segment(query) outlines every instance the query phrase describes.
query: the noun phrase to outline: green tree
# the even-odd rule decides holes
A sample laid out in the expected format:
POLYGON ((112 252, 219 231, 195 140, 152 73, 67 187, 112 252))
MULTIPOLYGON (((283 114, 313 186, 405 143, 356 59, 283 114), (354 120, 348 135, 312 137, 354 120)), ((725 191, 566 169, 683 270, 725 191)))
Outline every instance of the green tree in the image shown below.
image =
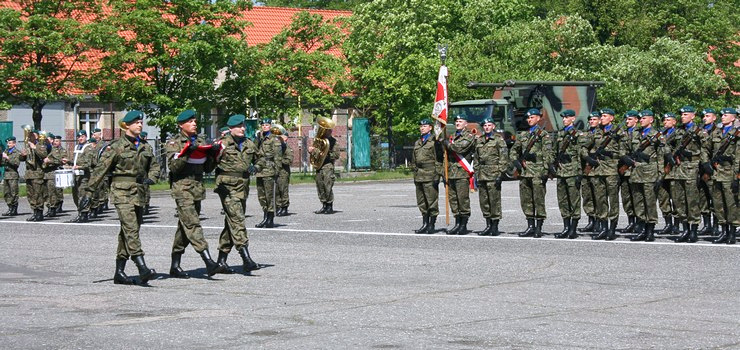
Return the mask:
POLYGON ((261 2, 268 6, 285 7, 309 8, 320 9, 347 10, 352 10, 366 1, 362 0, 265 0, 261 2))
POLYGON ((89 0, 54 0, 24 0, 15 2, 10 6, 0 8, 0 98, 8 103, 23 103, 31 106, 34 128, 41 129, 42 117, 42 110, 47 103, 69 98, 73 95, 97 90, 103 81, 95 62, 97 58, 108 51, 112 43, 109 39, 114 36, 114 30, 101 19, 102 11, 97 1, 89 0))

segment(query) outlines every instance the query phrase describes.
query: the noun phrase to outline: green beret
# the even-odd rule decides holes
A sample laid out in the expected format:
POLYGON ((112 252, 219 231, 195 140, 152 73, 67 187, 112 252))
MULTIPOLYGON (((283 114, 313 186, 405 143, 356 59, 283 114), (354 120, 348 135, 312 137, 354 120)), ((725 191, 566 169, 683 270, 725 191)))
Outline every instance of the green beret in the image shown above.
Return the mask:
POLYGON ((132 110, 127 113, 121 121, 127 124, 133 123, 135 120, 139 119, 143 119, 143 113, 137 110, 132 110))
POLYGON ((85 135, 83 136, 87 136, 87 134, 85 130, 82 130, 78 131, 76 135, 77 137, 81 136, 85 135))
POLYGON ((628 110, 630 111, 625 112, 625 118, 629 118, 632 117, 637 118, 639 117, 639 113, 637 111, 633 110, 628 110))
POLYGON ((704 108, 701 113, 704 115, 709 114, 716 114, 716 111, 712 108, 704 108))
POLYGON ((56 137, 55 136, 53 133, 48 133, 47 137, 48 139, 52 139, 56 137))
POLYGON ((11 141, 16 141, 16 137, 15 136, 11 136, 7 138, 6 137, 6 142, 11 141))
POLYGON ((140 137, 142 137, 146 138, 148 135, 149 134, 145 131, 143 131, 140 133, 140 137))
POLYGON ((679 109, 679 113, 695 113, 696 111, 696 110, 693 106, 687 105, 685 105, 679 109))
POLYGON ((721 110, 721 114, 732 114, 737 115, 738 113, 736 109, 735 108, 727 107, 728 108, 724 108, 721 110))
POLYGON ((494 124, 495 126, 495 121, 490 117, 485 117, 481 122, 480 124, 483 125, 489 123, 494 124))
POLYGON ((222 126, 219 130, 219 133, 221 133, 229 131, 229 127, 225 126, 223 128, 222 126))
POLYGON ((91 143, 95 143, 98 141, 93 137, 92 137, 87 141, 91 143))
POLYGON ((260 123, 261 125, 264 124, 272 124, 272 119, 268 118, 263 118, 260 123))
POLYGON ((53 138, 57 140, 61 140, 62 138, 62 136, 60 135, 55 135, 53 138))
POLYGON ((603 108, 605 109, 601 109, 600 112, 602 114, 606 114, 614 116, 615 115, 615 111, 613 109, 609 108, 603 108))
POLYGON ((542 114, 540 110, 536 108, 532 108, 528 110, 526 114, 527 117, 534 115, 542 116, 542 114))
POLYGON ((664 113, 663 116, 664 121, 666 119, 671 118, 675 119, 676 117, 676 115, 672 113, 668 112, 669 113, 664 113))
POLYGON ((653 111, 649 110, 650 109, 646 109, 640 112, 640 117, 650 116, 654 116, 654 115, 653 111))
POLYGON ((575 111, 571 109, 568 109, 561 112, 560 115, 562 118, 569 117, 574 117, 576 116, 576 112, 575 111))
POLYGON ((460 120, 467 121, 467 120, 466 116, 462 115, 459 115, 455 116, 455 121, 460 120))
POLYGON ((196 114, 196 111, 192 110, 191 108, 180 113, 177 118, 177 122, 180 123, 185 122, 193 118, 195 118, 196 114))
POLYGON ((423 118, 419 123, 420 127, 422 125, 426 125, 433 126, 433 124, 431 120, 427 118, 423 118))
POLYGON ((600 118, 600 114, 599 111, 591 111, 589 115, 589 119, 594 118, 600 118))
POLYGON ((238 115, 234 115, 230 116, 226 124, 229 127, 235 127, 239 125, 244 123, 246 118, 245 116, 241 114, 236 114, 238 115))
POLYGON ((94 133, 101 132, 103 131, 99 128, 95 128, 93 131, 94 133))

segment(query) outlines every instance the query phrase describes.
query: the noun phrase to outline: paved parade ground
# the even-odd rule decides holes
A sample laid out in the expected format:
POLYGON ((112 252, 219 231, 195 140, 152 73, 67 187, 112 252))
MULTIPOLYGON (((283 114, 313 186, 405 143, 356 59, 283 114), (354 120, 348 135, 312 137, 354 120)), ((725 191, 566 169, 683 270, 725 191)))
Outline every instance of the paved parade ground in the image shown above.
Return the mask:
MULTIPOLYGON (((541 349, 740 348, 740 245, 713 245, 704 239, 695 244, 678 244, 663 236, 653 243, 634 243, 623 237, 611 242, 589 240, 588 236, 573 240, 519 238, 514 234, 527 226, 519 207, 517 183, 504 183, 502 237, 427 235, 412 234, 421 223, 411 181, 393 182, 336 183, 335 215, 316 215, 311 212, 321 207, 312 184, 291 186, 291 216, 276 218, 277 229, 256 229, 252 226, 261 219, 254 186, 249 196, 247 220, 252 257, 265 267, 252 275, 219 275, 207 280, 201 258, 189 247, 183 258, 183 268, 196 277, 186 280, 167 278, 172 240, 175 231, 174 202, 166 191, 152 194, 153 214, 146 217, 141 236, 148 265, 160 274, 148 287, 114 285, 112 281, 118 224, 114 209, 89 224, 64 224, 73 217, 71 196, 66 198, 64 216, 37 223, 24 222, 30 213, 27 201, 22 197, 19 217, 0 219, 3 243, 0 247, 1 347, 7 349, 70 349, 75 348, 118 349, 164 348, 255 349, 423 349, 536 348, 541 349)), ((216 256, 217 239, 223 223, 217 196, 209 190, 201 218, 212 256, 216 256)), ((557 212, 554 183, 549 182, 547 196, 548 218, 543 229, 551 234, 560 231, 562 222, 557 212)), ((480 230, 486 225, 479 211, 477 193, 473 195, 469 229, 480 230)), ((228 261, 241 272, 239 255, 233 252, 228 261)), ((129 261, 127 274, 137 276, 136 267, 129 261)), ((626 224, 626 216, 621 217, 620 228, 626 224)))

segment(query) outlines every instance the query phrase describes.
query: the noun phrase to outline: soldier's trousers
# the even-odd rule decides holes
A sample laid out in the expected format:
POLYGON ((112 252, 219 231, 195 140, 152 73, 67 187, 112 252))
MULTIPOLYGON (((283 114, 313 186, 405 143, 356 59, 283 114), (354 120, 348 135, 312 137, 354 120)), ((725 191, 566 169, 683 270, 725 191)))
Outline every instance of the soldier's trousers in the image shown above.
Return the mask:
POLYGON ((288 207, 290 203, 289 196, 290 172, 282 170, 278 172, 277 186, 276 187, 277 191, 276 195, 277 207, 279 208, 284 207, 288 207))
POLYGON ((454 216, 470 217, 471 212, 469 194, 469 179, 465 178, 461 179, 449 179, 449 183, 448 187, 449 191, 449 201, 451 210, 454 216))
POLYGON ((620 207, 619 200, 618 175, 611 175, 609 176, 598 176, 592 177, 595 202, 595 217, 599 219, 612 221, 613 220, 618 219, 620 207))
POLYGON ((333 187, 336 177, 333 166, 326 166, 319 169, 319 170, 316 174, 315 179, 319 200, 323 203, 333 203, 334 199, 333 192, 333 187))
POLYGON ((673 201, 675 209, 675 217, 680 222, 684 222, 688 221, 691 224, 699 224, 701 220, 701 210, 699 202, 700 197, 695 180, 673 180, 670 188, 671 192, 671 197, 673 201))
POLYGON ((670 218, 675 217, 675 212, 669 190, 672 185, 673 180, 664 180, 664 185, 658 189, 657 197, 658 205, 663 217, 670 218))
POLYGON ((653 183, 631 183, 633 200, 635 211, 635 216, 640 220, 646 223, 657 224, 657 203, 656 194, 653 188, 653 183))
POLYGON ((72 190, 74 202, 77 208, 78 212, 89 212, 90 204, 89 204, 82 209, 79 204, 79 199, 82 198, 87 190, 87 185, 89 178, 88 176, 75 176, 74 181, 74 185, 72 190))
POLYGON ((422 215, 427 215, 435 217, 439 215, 438 200, 439 193, 438 188, 435 184, 435 182, 430 181, 428 182, 414 182, 416 191, 416 195, 417 205, 422 215))
POLYGON ((246 200, 239 199, 229 193, 218 192, 221 200, 222 207, 225 213, 224 220, 224 227, 219 238, 219 250, 228 254, 234 246, 238 249, 248 244, 248 235, 245 224, 244 208, 246 200))
POLYGON ((620 178, 620 192, 621 196, 622 206, 625 212, 629 216, 635 216, 633 200, 632 187, 630 184, 630 176, 624 176, 620 178))
POLYGON ((145 197, 145 205, 148 206, 149 206, 151 198, 150 184, 144 184, 143 187, 144 187, 145 197))
POLYGON ((45 179, 45 185, 46 204, 47 208, 56 207, 61 201, 63 197, 60 198, 58 188, 56 188, 56 183, 54 179, 45 179))
POLYGON ((109 188, 109 181, 106 177, 103 181, 101 181, 97 189, 93 191, 93 198, 91 198, 91 207, 96 208, 99 206, 104 204, 108 200, 109 188))
POLYGON ((501 190, 496 187, 496 181, 479 181, 478 184, 480 206, 484 218, 496 220, 500 220, 502 216, 501 197, 501 190))
POLYGON ((713 207, 712 190, 714 180, 710 179, 707 181, 700 179, 697 180, 699 189, 699 205, 701 212, 701 214, 706 215, 712 214, 714 211, 713 207))
POLYGON ((540 178, 536 177, 534 178, 521 178, 519 182, 520 198, 520 205, 527 219, 545 219, 547 216, 545 205, 545 201, 546 189, 545 184, 540 178))
POLYGON ((43 210, 44 202, 45 183, 43 178, 39 179, 26 179, 27 196, 29 204, 32 210, 43 210))
POLYGON ((261 207, 264 212, 274 212, 275 208, 274 205, 275 181, 273 177, 257 177, 256 183, 257 185, 258 197, 261 207))
POLYGON ((582 203, 583 209, 587 216, 594 216, 595 208, 595 204, 593 188, 593 184, 591 180, 592 177, 583 177, 581 189, 582 203))
POLYGON ((4 200, 8 206, 18 206, 19 181, 18 179, 3 179, 4 200))
POLYGON ((144 255, 141 244, 139 232, 142 221, 142 216, 143 208, 129 203, 120 203, 115 205, 120 221, 120 228, 118 236, 118 243, 116 257, 118 259, 127 259, 132 256, 137 256, 144 255))
POLYGON ((712 189, 715 214, 719 223, 722 224, 740 225, 740 218, 738 218, 738 195, 731 192, 731 181, 724 182, 715 180, 712 189))
POLYGON ((581 201, 580 190, 576 183, 577 177, 573 176, 574 177, 557 178, 557 196, 559 208, 562 218, 580 219, 581 215, 581 201))
MULTIPOLYGON (((198 253, 208 249, 208 244, 204 237, 198 214, 196 210, 196 201, 185 198, 176 199, 178 217, 178 224, 173 243, 172 253, 183 253, 190 243, 198 253)), ((199 206, 199 201, 197 201, 199 206)))

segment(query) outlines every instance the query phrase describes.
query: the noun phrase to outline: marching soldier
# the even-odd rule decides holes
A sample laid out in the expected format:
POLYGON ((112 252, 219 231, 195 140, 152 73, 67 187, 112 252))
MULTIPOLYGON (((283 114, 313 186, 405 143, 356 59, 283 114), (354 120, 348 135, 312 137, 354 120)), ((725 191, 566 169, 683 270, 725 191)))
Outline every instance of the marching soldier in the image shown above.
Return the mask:
MULTIPOLYGON (((147 139, 148 133, 143 130, 140 135, 140 141, 147 158, 151 158, 155 161, 152 165, 153 177, 155 184, 159 178, 161 173, 159 164, 156 159, 154 155, 154 151, 152 146, 148 143, 147 139)), ((150 186, 147 182, 144 186, 145 198, 145 202, 143 212, 144 215, 148 215, 150 210, 150 206, 151 194, 150 186)))
POLYGON ((600 222, 600 232, 591 238, 597 240, 601 239, 612 240, 616 239, 616 227, 618 223, 619 211, 619 192, 617 163, 624 154, 622 142, 625 137, 624 131, 612 124, 615 114, 614 110, 607 108, 601 110, 601 129, 594 134, 594 153, 588 154, 591 158, 597 160, 598 164, 593 170, 596 174, 592 179, 594 180, 595 216, 600 222))
POLYGON ((542 234, 542 226, 547 215, 545 207, 546 183, 549 167, 552 162, 552 142, 548 133, 538 125, 542 116, 541 110, 532 108, 527 113, 527 121, 530 130, 519 133, 510 153, 511 158, 518 157, 519 162, 522 166, 519 185, 521 207, 527 220, 528 228, 523 232, 519 233, 519 237, 532 237, 539 238, 542 234))
POLYGON ((257 171, 251 163, 254 150, 246 147, 245 139, 244 115, 232 115, 227 122, 230 132, 222 137, 220 144, 222 149, 216 169, 215 192, 219 195, 225 215, 224 220, 224 227, 219 238, 219 254, 217 263, 225 268, 225 273, 235 273, 227 264, 227 258, 233 246, 238 251, 243 261, 243 268, 245 272, 260 269, 260 266, 251 259, 248 249, 249 238, 245 225, 244 209, 246 202, 244 186, 247 186, 248 174, 257 171))
POLYGON ((680 109, 682 125, 676 132, 677 148, 672 150, 672 155, 666 158, 672 166, 671 172, 675 176, 671 186, 671 195, 673 199, 676 211, 676 226, 681 221, 683 228, 682 234, 675 242, 697 242, 698 226, 701 219, 701 213, 699 192, 697 188, 697 178, 699 166, 702 160, 708 161, 703 145, 706 141, 706 137, 702 127, 698 126, 694 121, 695 115, 695 108, 687 105, 680 109))
POLYGON ((740 180, 738 180, 739 167, 740 147, 737 147, 737 142, 740 132, 734 125, 738 112, 733 108, 723 108, 721 112, 721 126, 710 135, 711 153, 710 161, 703 163, 704 171, 714 179, 712 191, 715 213, 722 228, 722 234, 712 242, 716 244, 723 243, 736 244, 736 230, 739 223, 738 212, 738 194, 740 190, 740 180))
MULTIPOLYGON (((90 217, 95 218, 103 212, 108 201, 110 184, 108 176, 106 176, 95 191, 91 200, 91 204, 90 217)), ((92 155, 94 161, 93 163, 96 167, 102 155, 106 150, 108 146, 108 143, 103 141, 102 134, 102 130, 96 127, 91 134, 91 140, 96 139, 94 151, 92 155)))
POLYGON ((27 192, 27 196, 30 206, 33 211, 33 215, 26 220, 28 221, 43 221, 44 191, 44 172, 42 168, 43 160, 47 156, 50 149, 49 145, 44 140, 40 140, 38 130, 33 130, 27 143, 28 149, 26 150, 27 154, 20 159, 25 160, 26 169, 25 176, 27 192))
POLYGON ((75 172, 73 190, 72 188, 73 198, 78 212, 78 216, 69 222, 78 223, 89 222, 90 198, 86 198, 86 201, 81 201, 82 195, 86 193, 93 160, 93 148, 87 139, 87 134, 85 130, 80 130, 77 134, 77 144, 74 151, 73 168, 75 172))
POLYGON ((553 168, 550 172, 557 177, 557 195, 559 208, 564 223, 564 227, 563 231, 555 235, 555 238, 566 238, 573 239, 579 237, 576 230, 581 214, 581 206, 580 185, 582 173, 580 161, 580 152, 583 133, 576 129, 574 123, 576 118, 576 114, 574 110, 569 109, 561 112, 564 128, 557 133, 554 148, 555 151, 553 168))
MULTIPOLYGON (((581 192, 583 209, 588 218, 588 222, 586 226, 578 230, 581 232, 600 232, 599 222, 595 219, 595 202, 593 186, 594 181, 590 180, 595 176, 593 172, 586 173, 582 171, 585 182, 582 181, 581 192)), ((581 152, 582 166, 591 167, 599 164, 594 160, 587 156, 593 144, 594 133, 600 129, 600 112, 594 111, 589 114, 588 122, 589 126, 588 131, 582 135, 580 144, 582 145, 581 152), (587 163, 591 160, 591 164, 587 163)))
POLYGON ((43 166, 45 174, 45 185, 47 197, 47 212, 44 216, 51 217, 55 217, 58 209, 63 199, 63 195, 62 188, 56 188, 55 171, 61 168, 62 164, 66 164, 65 151, 61 146, 61 136, 54 136, 50 138, 53 139, 51 150, 46 158, 44 158, 44 164, 43 166))
POLYGON ((417 205, 422 215, 422 226, 413 232, 423 234, 431 234, 435 233, 435 226, 437 217, 439 213, 438 199, 439 193, 439 183, 443 157, 443 151, 441 143, 435 139, 432 133, 433 125, 431 119, 422 119, 419 124, 421 137, 415 141, 411 164, 414 177, 417 205))
POLYGON ((257 138, 256 182, 259 202, 263 211, 263 220, 254 226, 260 228, 264 227, 269 228, 274 227, 275 205, 275 193, 277 173, 279 166, 277 162, 280 161, 280 142, 277 136, 271 133, 272 120, 268 118, 264 118, 261 122, 261 130, 257 138))
POLYGON ((474 170, 470 164, 475 150, 475 138, 467 129, 467 121, 464 116, 458 115, 455 119, 455 125, 456 131, 454 135, 451 135, 449 140, 444 140, 444 146, 448 153, 448 178, 449 198, 451 210, 455 218, 455 226, 446 234, 455 235, 464 235, 468 233, 467 226, 468 219, 471 213, 469 195, 469 182, 474 170))
MULTIPOLYGON (((712 196, 711 192, 713 185, 713 181, 709 175, 704 173, 704 167, 700 167, 698 184, 700 196, 699 202, 704 225, 700 230, 699 234, 706 235, 719 235, 718 221, 714 211, 712 196), (702 181, 701 178, 706 178, 706 181, 702 181)), ((705 151, 708 157, 712 152, 712 146, 710 138, 716 128, 716 113, 714 109, 710 108, 706 108, 702 110, 703 128, 705 132, 706 142, 704 145, 705 151)))
MULTIPOLYGON (((322 203, 322 208, 313 212, 316 214, 334 214, 333 205, 334 198, 333 193, 333 187, 336 177, 334 166, 335 161, 341 156, 339 150, 336 146, 337 140, 332 135, 332 129, 325 129, 325 137, 329 144, 329 149, 322 165, 316 170, 315 182, 319 199, 322 203)), ((310 154, 314 154, 314 159, 317 151, 320 154, 321 150, 309 145, 308 150, 310 154)))
POLYGON ((631 167, 630 183, 632 188, 633 202, 637 223, 635 228, 642 228, 638 234, 629 239, 633 241, 654 241, 654 230, 658 218, 656 192, 661 186, 661 180, 664 174, 661 168, 663 153, 663 139, 653 127, 654 116, 651 110, 643 110, 640 114, 640 128, 637 134, 631 140, 629 147, 630 155, 622 157, 623 164, 631 167))
POLYGON ((288 216, 288 208, 290 203, 289 198, 289 190, 291 169, 290 169, 293 159, 293 150, 287 143, 288 137, 287 133, 277 136, 281 143, 280 148, 280 160, 278 163, 279 168, 278 169, 276 201, 277 208, 276 216, 288 216))
POLYGON ((9 136, 6 140, 7 149, 2 153, 2 157, 0 160, 0 165, 4 166, 5 170, 3 182, 4 199, 9 209, 2 215, 7 216, 13 216, 18 215, 17 211, 18 207, 19 177, 18 170, 21 160, 21 152, 16 149, 16 138, 13 136, 9 136))
MULTIPOLYGON (((620 193, 622 202, 622 206, 628 218, 628 225, 619 231, 625 233, 631 233, 635 232, 636 220, 634 205, 632 198, 632 187, 630 184, 630 179, 631 173, 628 166, 628 168, 624 173, 620 173, 620 193)), ((626 129, 625 133, 624 144, 625 149, 630 149, 632 139, 637 136, 639 127, 638 125, 639 115, 637 111, 632 110, 625 112, 625 125, 626 129)), ((618 166, 625 165, 620 162, 618 166)))
POLYGON ((125 134, 110 145, 110 149, 104 153, 89 180, 86 196, 94 195, 92 191, 98 188, 103 183, 109 172, 112 173, 112 199, 118 213, 120 224, 116 257, 116 267, 113 280, 115 284, 131 285, 136 282, 125 274, 125 266, 129 257, 136 264, 139 274, 140 284, 144 285, 155 276, 156 271, 147 267, 145 262, 139 233, 142 222, 143 208, 145 201, 144 184, 153 184, 156 177, 156 164, 151 154, 145 152, 139 137, 143 126, 142 113, 135 110, 127 113, 122 120, 126 127, 125 134))
MULTIPOLYGON (((657 197, 659 207, 666 224, 665 228, 655 233, 666 235, 677 233, 679 230, 679 222, 674 222, 674 218, 676 214, 675 209, 670 190, 673 180, 675 177, 675 173, 664 174, 661 185, 658 190, 657 197)), ((677 142, 676 123, 677 123, 675 114, 666 112, 663 116, 663 129, 662 134, 665 139, 666 144, 663 164, 665 164, 670 154, 671 149, 675 148, 677 142)))
POLYGON ((169 273, 174 278, 189 278, 188 274, 180 267, 181 257, 188 245, 192 245, 195 251, 199 253, 206 266, 207 272, 209 276, 227 271, 225 266, 218 265, 211 257, 208 248, 208 244, 204 237, 197 208, 205 197, 205 189, 202 182, 204 172, 208 173, 214 169, 215 158, 220 148, 205 146, 203 138, 197 136, 197 129, 196 112, 192 110, 184 110, 176 119, 180 130, 179 134, 168 140, 165 149, 170 171, 171 193, 176 202, 178 217, 178 226, 176 231, 172 249, 172 261, 169 273))
POLYGON ((477 234, 483 236, 497 236, 500 234, 498 226, 502 216, 501 201, 501 185, 503 180, 502 175, 505 172, 509 162, 507 146, 501 134, 495 132, 495 124, 492 118, 487 117, 482 120, 481 124, 483 128, 483 135, 478 137, 475 143, 475 153, 478 181, 479 198, 481 210, 486 221, 486 228, 477 234))

